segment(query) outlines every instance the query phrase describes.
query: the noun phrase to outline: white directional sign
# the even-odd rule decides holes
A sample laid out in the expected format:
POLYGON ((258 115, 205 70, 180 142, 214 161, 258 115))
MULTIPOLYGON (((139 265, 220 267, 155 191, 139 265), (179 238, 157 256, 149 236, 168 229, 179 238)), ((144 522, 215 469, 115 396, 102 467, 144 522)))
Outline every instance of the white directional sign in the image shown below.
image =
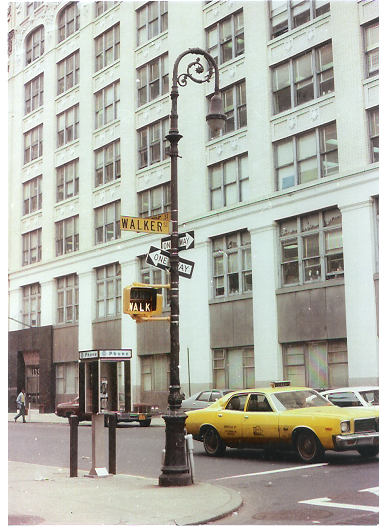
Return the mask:
MULTIPOLYGON (((186 250, 189 249, 194 248, 194 230, 184 233, 178 234, 178 251, 186 250)), ((166 250, 167 251, 171 249, 171 236, 167 237, 161 239, 161 246, 162 250, 166 250)))
MULTIPOLYGON (((146 262, 158 268, 165 270, 170 270, 170 253, 166 251, 153 246, 151 246, 146 258, 146 262)), ((188 278, 192 277, 195 262, 180 258, 179 257, 178 271, 180 276, 188 278)))

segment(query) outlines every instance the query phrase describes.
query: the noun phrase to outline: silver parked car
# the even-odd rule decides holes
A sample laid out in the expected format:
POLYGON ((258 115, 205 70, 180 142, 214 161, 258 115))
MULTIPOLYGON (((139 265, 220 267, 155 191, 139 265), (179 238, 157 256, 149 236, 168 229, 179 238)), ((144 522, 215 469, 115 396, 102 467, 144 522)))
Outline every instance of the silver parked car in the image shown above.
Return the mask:
POLYGON ((182 411, 188 411, 205 408, 220 398, 232 391, 228 389, 211 389, 207 390, 201 391, 182 401, 181 407, 182 411))
POLYGON ((362 386, 358 387, 349 387, 320 391, 320 394, 339 407, 353 407, 358 406, 379 408, 379 387, 375 386, 362 386))

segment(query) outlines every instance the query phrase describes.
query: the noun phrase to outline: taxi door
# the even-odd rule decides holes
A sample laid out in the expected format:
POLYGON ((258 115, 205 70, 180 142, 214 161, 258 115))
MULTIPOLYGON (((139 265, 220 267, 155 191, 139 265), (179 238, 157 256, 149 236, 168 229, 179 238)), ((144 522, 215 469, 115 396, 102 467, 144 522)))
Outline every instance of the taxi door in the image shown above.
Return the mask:
POLYGON ((240 393, 232 397, 224 409, 217 412, 217 429, 221 437, 226 443, 228 445, 236 445, 243 443, 242 427, 244 419, 244 412, 245 404, 249 393, 240 393))
POLYGON ((244 442, 247 443, 257 445, 264 445, 268 443, 274 443, 279 442, 279 435, 278 414, 273 411, 265 395, 259 392, 250 394, 243 417, 242 429, 244 442))

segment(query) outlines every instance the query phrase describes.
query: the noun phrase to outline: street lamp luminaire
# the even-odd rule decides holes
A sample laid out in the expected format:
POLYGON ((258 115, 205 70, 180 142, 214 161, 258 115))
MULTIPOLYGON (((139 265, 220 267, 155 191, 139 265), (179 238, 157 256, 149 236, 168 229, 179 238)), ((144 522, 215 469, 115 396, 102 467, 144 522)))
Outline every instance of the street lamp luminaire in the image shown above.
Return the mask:
POLYGON ((170 94, 171 100, 170 129, 166 137, 170 144, 171 170, 171 220, 172 224, 170 257, 171 291, 170 345, 171 349, 170 362, 170 385, 168 399, 169 410, 163 417, 166 424, 166 434, 165 457, 162 472, 159 478, 159 486, 183 486, 192 484, 186 456, 184 429, 186 415, 181 409, 181 403, 185 395, 181 394, 179 371, 179 279, 178 266, 179 262, 178 247, 178 195, 177 176, 178 142, 183 137, 179 134, 178 125, 177 100, 179 95, 178 86, 186 86, 188 78, 197 83, 209 82, 214 72, 215 76, 215 92, 211 100, 209 112, 206 118, 209 127, 216 132, 221 130, 226 120, 223 110, 222 100, 219 91, 219 73, 217 64, 210 54, 199 48, 191 48, 178 56, 174 64, 172 89, 170 94), (201 55, 207 60, 208 70, 204 77, 194 77, 203 74, 205 70, 198 57, 187 66, 186 72, 178 76, 178 68, 180 60, 188 54, 201 55))

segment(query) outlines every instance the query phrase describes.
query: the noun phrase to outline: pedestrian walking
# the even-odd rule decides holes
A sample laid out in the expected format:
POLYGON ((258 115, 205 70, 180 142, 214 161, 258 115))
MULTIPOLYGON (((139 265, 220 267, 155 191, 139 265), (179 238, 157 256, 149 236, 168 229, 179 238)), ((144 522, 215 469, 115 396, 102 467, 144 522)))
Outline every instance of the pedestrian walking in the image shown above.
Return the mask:
POLYGON ((25 409, 26 399, 25 390, 23 387, 22 389, 18 396, 16 400, 17 406, 18 410, 19 408, 19 413, 14 417, 15 423, 19 417, 22 416, 24 424, 26 422, 25 419, 25 409))

